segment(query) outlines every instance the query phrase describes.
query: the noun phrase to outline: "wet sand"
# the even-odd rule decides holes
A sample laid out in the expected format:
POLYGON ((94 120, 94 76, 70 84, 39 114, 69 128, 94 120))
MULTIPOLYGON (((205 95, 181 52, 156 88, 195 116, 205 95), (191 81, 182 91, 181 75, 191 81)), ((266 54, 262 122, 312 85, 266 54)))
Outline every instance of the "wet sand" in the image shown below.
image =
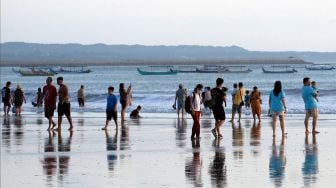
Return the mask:
POLYGON ((236 123, 233 128, 227 121, 222 129, 224 138, 220 140, 215 140, 209 129, 214 126, 214 120, 205 116, 201 121, 201 139, 197 141, 190 141, 192 122, 190 118, 179 124, 175 114, 143 114, 144 118, 137 120, 127 120, 123 126, 120 125, 117 131, 113 125, 107 132, 101 130, 105 120, 105 115, 96 113, 73 113, 75 129, 72 133, 66 130, 69 124, 64 123, 62 132, 47 133, 47 121, 42 114, 26 114, 21 117, 1 117, 1 187, 102 187, 333 187, 332 183, 336 177, 336 152, 334 143, 336 132, 336 119, 334 115, 322 115, 318 125, 320 133, 315 138, 311 135, 305 136, 303 124, 303 116, 297 115, 287 115, 286 124, 288 134, 287 138, 282 139, 279 125, 277 129, 277 137, 273 140, 269 117, 264 117, 261 124, 253 124, 252 119, 243 119, 241 124, 236 123))

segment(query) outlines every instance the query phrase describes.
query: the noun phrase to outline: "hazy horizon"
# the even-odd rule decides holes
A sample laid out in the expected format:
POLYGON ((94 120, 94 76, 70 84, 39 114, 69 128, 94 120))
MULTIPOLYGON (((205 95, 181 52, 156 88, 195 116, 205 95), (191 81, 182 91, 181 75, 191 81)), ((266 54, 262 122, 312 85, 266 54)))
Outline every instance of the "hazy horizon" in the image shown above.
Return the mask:
POLYGON ((49 0, 32 0, 28 1, 16 0, 1 0, 1 43, 10 42, 25 42, 30 43, 57 44, 76 43, 85 45, 102 43, 107 45, 120 44, 131 45, 135 44, 144 45, 167 45, 234 46, 238 46, 251 51, 303 51, 336 52, 336 11, 336 1, 330 0, 319 1, 315 0, 285 0, 281 1, 257 0, 249 3, 242 0, 201 0, 197 1, 187 0, 182 1, 174 0, 125 0, 121 1, 113 0, 74 0, 70 1, 62 0, 55 1, 49 0))

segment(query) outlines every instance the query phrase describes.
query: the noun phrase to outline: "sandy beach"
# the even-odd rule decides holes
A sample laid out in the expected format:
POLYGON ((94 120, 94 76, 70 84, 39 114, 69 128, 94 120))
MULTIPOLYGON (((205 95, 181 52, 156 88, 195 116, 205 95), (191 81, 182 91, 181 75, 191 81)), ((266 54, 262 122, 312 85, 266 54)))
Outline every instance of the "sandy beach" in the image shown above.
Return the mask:
POLYGON ((222 129, 224 138, 220 140, 215 140, 209 129, 214 126, 214 120, 205 115, 201 120, 201 140, 192 142, 190 138, 192 121, 189 117, 182 123, 178 123, 175 114, 166 113, 144 114, 141 120, 128 120, 117 130, 112 125, 107 132, 100 130, 104 123, 105 113, 73 113, 73 119, 75 128, 72 133, 66 130, 68 124, 64 123, 62 132, 47 133, 47 121, 42 114, 27 113, 20 117, 1 117, 1 187, 135 187, 251 187, 315 187, 332 187, 331 183, 336 176, 335 164, 336 154, 333 143, 336 132, 334 115, 321 115, 318 125, 320 133, 316 137, 304 135, 303 115, 287 115, 286 124, 288 135, 285 139, 281 139, 280 128, 277 129, 277 137, 273 140, 269 117, 263 117, 261 125, 253 125, 253 121, 248 117, 244 118, 240 124, 236 123, 233 128, 227 121, 222 129))

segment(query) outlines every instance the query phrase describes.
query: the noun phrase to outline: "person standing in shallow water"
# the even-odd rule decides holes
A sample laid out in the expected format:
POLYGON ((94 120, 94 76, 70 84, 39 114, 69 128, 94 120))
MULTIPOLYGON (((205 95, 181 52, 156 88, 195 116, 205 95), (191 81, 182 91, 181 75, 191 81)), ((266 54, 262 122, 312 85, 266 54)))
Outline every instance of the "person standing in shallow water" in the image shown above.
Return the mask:
POLYGON ((102 130, 106 130, 109 123, 113 117, 114 123, 115 121, 116 128, 118 128, 117 117, 117 97, 113 94, 114 88, 115 87, 110 86, 108 89, 107 103, 106 112, 106 121, 105 125, 102 129, 102 130))
POLYGON ((235 93, 233 99, 232 113, 232 117, 230 121, 230 122, 234 123, 234 118, 236 111, 238 114, 238 121, 239 123, 241 119, 242 109, 243 105, 244 107, 245 90, 243 87, 243 83, 241 82, 239 82, 238 85, 238 89, 235 93))
POLYGON ((221 78, 217 78, 216 83, 216 87, 211 90, 211 99, 213 104, 212 107, 213 113, 215 120, 215 128, 211 130, 215 138, 221 138, 223 137, 220 131, 220 127, 224 124, 226 117, 225 118, 225 113, 223 105, 224 101, 226 104, 226 94, 224 91, 227 89, 223 87, 224 80, 221 78))
POLYGON ((10 90, 11 82, 8 81, 6 84, 6 86, 2 88, 2 101, 4 104, 3 108, 4 112, 4 115, 9 115, 9 113, 11 106, 11 92, 10 90))
POLYGON ((52 83, 52 78, 50 77, 49 76, 46 80, 46 84, 48 84, 43 87, 42 94, 42 96, 44 100, 44 110, 45 116, 48 120, 49 121, 49 125, 48 130, 55 128, 56 124, 52 119, 54 115, 54 111, 56 108, 57 92, 56 88, 52 83), (52 127, 50 126, 53 125, 52 127))
POLYGON ((284 91, 282 89, 282 85, 280 81, 276 81, 274 85, 274 89, 270 92, 269 98, 269 102, 270 112, 272 116, 272 123, 273 133, 273 137, 275 137, 275 131, 277 119, 277 116, 279 116, 280 124, 282 132, 282 135, 283 137, 288 134, 285 131, 285 127, 284 122, 285 124, 284 116, 286 112, 286 108, 285 95, 284 91))
POLYGON ((175 101, 172 108, 177 109, 178 119, 180 118, 180 112, 182 115, 182 120, 184 117, 184 112, 185 102, 187 95, 187 91, 183 86, 182 84, 179 84, 179 88, 176 92, 175 101))
POLYGON ((312 124, 313 128, 312 129, 312 133, 315 134, 320 133, 316 130, 318 115, 318 107, 317 98, 318 94, 316 90, 315 91, 313 87, 311 87, 311 82, 309 77, 305 77, 303 80, 302 95, 303 101, 304 99, 306 113, 304 122, 306 134, 309 134, 310 132, 308 127, 308 123, 311 116, 313 119, 312 124))
POLYGON ((62 120, 62 116, 65 115, 70 125, 69 131, 73 129, 73 127, 71 115, 70 96, 69 98, 68 88, 63 82, 63 77, 58 77, 57 79, 57 83, 59 86, 58 97, 59 95, 58 112, 58 126, 57 130, 59 131, 61 130, 62 120))
POLYGON ((260 123, 261 119, 261 94, 258 89, 256 85, 255 87, 254 85, 253 90, 251 94, 250 100, 251 104, 251 108, 254 121, 256 121, 256 116, 257 116, 260 123))
POLYGON ((127 106, 130 105, 131 101, 130 97, 131 93, 131 86, 130 84, 128 88, 126 91, 124 84, 125 83, 120 83, 119 88, 120 99, 121 109, 121 121, 125 121, 125 114, 127 106))
POLYGON ((17 87, 15 91, 14 92, 14 96, 13 100, 14 106, 16 109, 16 115, 21 115, 22 108, 23 102, 26 103, 26 101, 24 93, 21 88, 20 85, 17 85, 17 87))
POLYGON ((201 106, 202 100, 201 95, 203 87, 203 85, 199 84, 198 84, 191 95, 190 99, 191 107, 191 113, 193 120, 193 124, 191 138, 192 139, 196 138, 195 137, 195 135, 197 139, 200 138, 200 124, 201 110, 201 106))
POLYGON ((84 107, 84 97, 85 99, 84 92, 84 86, 82 85, 81 84, 80 88, 77 93, 79 107, 84 107))

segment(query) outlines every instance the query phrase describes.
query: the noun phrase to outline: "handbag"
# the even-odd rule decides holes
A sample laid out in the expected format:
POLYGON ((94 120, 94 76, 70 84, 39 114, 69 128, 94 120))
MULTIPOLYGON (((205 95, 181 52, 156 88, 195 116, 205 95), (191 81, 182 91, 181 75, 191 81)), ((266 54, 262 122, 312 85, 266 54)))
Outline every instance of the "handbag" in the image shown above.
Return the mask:
POLYGON ((240 106, 244 106, 245 104, 242 97, 241 91, 240 89, 240 94, 242 102, 241 100, 240 105, 240 106))

